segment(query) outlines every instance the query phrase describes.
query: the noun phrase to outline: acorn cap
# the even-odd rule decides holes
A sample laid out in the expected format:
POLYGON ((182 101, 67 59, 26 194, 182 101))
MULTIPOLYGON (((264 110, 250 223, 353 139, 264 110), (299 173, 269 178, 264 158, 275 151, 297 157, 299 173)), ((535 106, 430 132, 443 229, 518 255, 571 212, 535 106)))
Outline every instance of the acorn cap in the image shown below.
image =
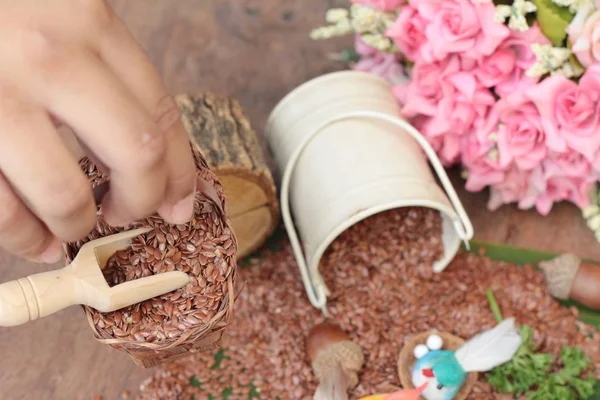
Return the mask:
POLYGON ((554 297, 563 300, 567 300, 570 296, 574 281, 582 261, 577 257, 571 254, 563 254, 549 261, 543 261, 539 263, 539 267, 543 272, 549 292, 554 297))

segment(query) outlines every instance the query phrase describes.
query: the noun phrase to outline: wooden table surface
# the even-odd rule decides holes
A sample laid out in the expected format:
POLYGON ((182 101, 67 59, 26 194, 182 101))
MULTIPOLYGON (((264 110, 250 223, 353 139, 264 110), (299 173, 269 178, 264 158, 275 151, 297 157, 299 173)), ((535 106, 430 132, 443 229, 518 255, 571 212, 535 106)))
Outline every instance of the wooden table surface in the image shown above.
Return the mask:
MULTIPOLYGON (((146 49, 173 93, 193 93, 210 90, 236 97, 248 113, 257 131, 261 130, 271 109, 282 96, 299 84, 320 74, 345 68, 341 63, 327 59, 327 54, 350 44, 349 38, 327 42, 313 42, 307 37, 311 28, 322 24, 326 9, 347 4, 346 0, 194 0, 160 1, 156 0, 112 0, 114 7, 146 49)), ((81 309, 75 308, 21 327, 0 330, 0 398, 9 400, 26 399, 51 399, 60 400, 91 399, 97 394, 107 399, 119 399, 124 389, 134 391, 150 372, 136 368, 127 356, 95 342, 81 309)), ((469 194, 461 191, 461 197, 474 223, 477 239, 506 243, 559 252, 570 251, 585 257, 600 259, 600 246, 586 228, 578 210, 568 205, 558 205, 547 219, 509 206, 491 214, 485 209, 487 193, 469 194)), ((13 279, 49 268, 27 263, 0 252, 0 281, 13 279)))

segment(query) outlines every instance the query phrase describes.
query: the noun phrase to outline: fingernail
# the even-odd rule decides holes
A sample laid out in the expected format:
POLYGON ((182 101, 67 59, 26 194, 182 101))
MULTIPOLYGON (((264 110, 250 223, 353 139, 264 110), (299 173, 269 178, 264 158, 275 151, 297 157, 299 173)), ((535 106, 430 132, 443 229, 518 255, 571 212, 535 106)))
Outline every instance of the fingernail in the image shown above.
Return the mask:
POLYGON ((195 194, 191 194, 181 200, 173 206, 170 212, 170 218, 173 224, 183 224, 189 222, 193 216, 194 208, 194 200, 195 194))
POLYGON ((53 264, 61 260, 63 253, 61 243, 58 239, 54 239, 48 248, 41 254, 39 258, 41 262, 49 264, 53 264))

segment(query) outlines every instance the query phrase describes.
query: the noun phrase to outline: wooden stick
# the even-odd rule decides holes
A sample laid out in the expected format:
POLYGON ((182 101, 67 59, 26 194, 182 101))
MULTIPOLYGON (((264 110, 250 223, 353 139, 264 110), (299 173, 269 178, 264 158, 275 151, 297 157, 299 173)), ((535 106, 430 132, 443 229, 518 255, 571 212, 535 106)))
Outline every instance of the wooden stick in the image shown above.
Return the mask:
POLYGON ((262 153, 258 139, 241 107, 237 101, 210 93, 195 96, 183 94, 175 98, 182 112, 182 119, 188 132, 223 185, 227 199, 226 210, 238 240, 238 259, 242 259, 260 247, 273 232, 278 222, 279 208, 274 181, 262 153))

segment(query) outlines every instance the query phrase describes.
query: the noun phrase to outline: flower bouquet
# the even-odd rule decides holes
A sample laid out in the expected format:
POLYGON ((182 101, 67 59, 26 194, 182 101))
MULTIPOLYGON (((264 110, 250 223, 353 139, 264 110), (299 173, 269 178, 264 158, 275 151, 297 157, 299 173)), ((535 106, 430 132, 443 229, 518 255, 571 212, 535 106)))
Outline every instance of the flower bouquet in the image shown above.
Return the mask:
POLYGON ((329 9, 326 16, 328 25, 313 30, 311 37, 316 40, 351 34, 355 36, 355 49, 344 53, 352 68, 378 75, 388 80, 401 107, 401 112, 428 140, 446 166, 461 165, 469 192, 490 188, 489 209, 494 210, 504 204, 516 202, 521 209, 535 208, 541 215, 547 215, 555 202, 570 201, 583 210, 590 226, 600 241, 600 211, 597 185, 600 180, 600 0, 352 0, 348 8, 329 9))

